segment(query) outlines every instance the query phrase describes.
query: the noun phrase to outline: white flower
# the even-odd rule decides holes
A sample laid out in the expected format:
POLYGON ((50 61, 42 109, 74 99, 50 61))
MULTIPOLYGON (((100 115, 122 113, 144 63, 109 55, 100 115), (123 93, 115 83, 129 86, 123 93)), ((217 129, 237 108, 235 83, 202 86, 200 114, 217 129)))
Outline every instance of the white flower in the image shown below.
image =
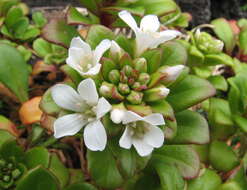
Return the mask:
POLYGON ((144 51, 150 48, 155 48, 162 43, 166 42, 166 41, 174 39, 176 37, 181 34, 179 31, 173 30, 167 30, 160 32, 156 32, 158 31, 160 27, 160 23, 157 16, 155 15, 147 15, 142 18, 140 25, 140 27, 138 27, 136 22, 132 16, 128 11, 120 11, 119 16, 125 23, 129 25, 129 26, 134 32, 136 36, 136 52, 137 56, 141 55, 144 51))
POLYGON ((90 45, 83 41, 80 37, 77 37, 72 39, 69 50, 69 56, 66 61, 67 64, 74 69, 79 72, 82 76, 95 75, 99 73, 101 66, 99 62, 104 53, 109 49, 111 45, 111 41, 107 39, 103 40, 96 48, 96 49, 92 51, 90 45))
POLYGON ((112 110, 110 114, 110 117, 113 122, 117 124, 121 123, 124 117, 126 111, 122 109, 116 108, 112 109, 112 110))
POLYGON ((77 89, 78 93, 71 87, 67 85, 63 84, 58 84, 51 88, 51 93, 52 97, 57 105, 67 110, 74 111, 75 113, 70 114, 60 117, 55 121, 54 126, 54 137, 59 138, 65 136, 70 136, 75 134, 81 130, 83 126, 86 126, 84 130, 84 138, 85 144, 90 150, 95 151, 99 150, 103 151, 106 145, 107 137, 105 129, 103 125, 100 120, 103 116, 111 110, 111 106, 105 98, 99 98, 94 81, 90 78, 84 80, 79 84, 77 89))
POLYGON ((135 113, 131 111, 126 111, 125 115, 123 119, 123 124, 125 124, 126 128, 121 138, 120 139, 119 143, 122 148, 130 149, 132 145, 132 143, 140 156, 145 156, 150 155, 154 148, 158 148, 162 146, 164 142, 164 135, 163 131, 156 125, 163 125, 166 123, 165 122, 162 115, 158 113, 156 113, 143 117, 142 117, 135 113))

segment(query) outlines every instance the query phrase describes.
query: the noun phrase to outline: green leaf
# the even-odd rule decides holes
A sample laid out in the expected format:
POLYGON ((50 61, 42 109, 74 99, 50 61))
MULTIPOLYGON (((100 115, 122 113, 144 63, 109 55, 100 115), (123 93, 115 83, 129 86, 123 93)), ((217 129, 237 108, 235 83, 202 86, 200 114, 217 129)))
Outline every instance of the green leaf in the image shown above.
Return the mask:
POLYGON ((134 41, 132 39, 128 39, 125 35, 119 34, 115 39, 116 43, 125 51, 132 57, 134 56, 134 41))
POLYGON ((10 140, 14 140, 15 138, 15 137, 11 135, 8 131, 0 129, 0 147, 6 142, 10 140))
POLYGON ((151 49, 153 50, 148 50, 143 53, 141 57, 145 58, 147 62, 148 69, 148 73, 150 74, 155 72, 160 67, 162 54, 162 50, 160 49, 151 49))
POLYGON ((167 165, 159 163, 155 163, 155 168, 159 176, 162 189, 169 190, 183 190, 185 185, 185 183, 176 166, 171 165, 167 165))
POLYGON ((199 158, 197 154, 190 146, 186 145, 166 145, 161 148, 157 149, 154 151, 150 162, 153 163, 162 163, 165 165, 172 165, 176 166, 179 171, 180 174, 186 179, 191 179, 197 177, 200 167, 200 163, 199 158))
POLYGON ((88 168, 92 178, 98 186, 99 186, 106 189, 115 189, 118 187, 120 187, 123 182, 123 179, 117 167, 117 164, 113 156, 113 155, 108 147, 106 147, 104 151, 96 151, 98 152, 89 151, 87 152, 88 168))
POLYGON ((81 82, 83 78, 82 77, 78 72, 69 66, 68 65, 64 65, 59 68, 74 82, 76 86, 81 82))
POLYGON ((23 162, 24 160, 24 153, 23 149, 19 146, 17 144, 15 140, 9 139, 11 140, 6 141, 0 148, 0 154, 3 159, 7 160, 11 160, 11 158, 13 158, 18 162, 23 162))
POLYGON ((203 168, 198 178, 188 181, 188 190, 214 190, 218 189, 218 188, 221 183, 221 179, 219 175, 214 171, 209 169, 203 168))
POLYGON ((51 156, 49 170, 50 171, 57 177, 62 187, 64 187, 67 183, 68 185, 69 179, 69 172, 68 170, 59 159, 57 155, 56 154, 52 154, 51 156))
POLYGON ((42 34, 43 32, 43 37, 48 41, 65 47, 69 47, 71 41, 73 37, 75 37, 79 36, 79 34, 75 28, 76 27, 71 26, 66 23, 65 19, 61 18, 59 19, 52 19, 43 29, 42 34))
POLYGON ((83 24, 83 25, 98 24, 99 22, 99 18, 91 13, 89 11, 88 15, 84 15, 77 10, 76 8, 72 7, 71 6, 68 10, 67 15, 67 23, 71 25, 76 25, 83 24))
POLYGON ((35 25, 39 27, 40 28, 41 28, 47 23, 47 19, 45 17, 42 12, 37 12, 39 11, 35 12, 32 14, 32 20, 34 21, 35 25))
POLYGON ((106 39, 113 40, 114 38, 115 37, 113 32, 108 28, 102 25, 92 25, 89 29, 86 39, 87 43, 89 43, 93 50, 94 49, 95 49, 98 44, 103 40, 106 39))
POLYGON ((168 94, 167 100, 172 106, 175 111, 181 111, 199 103, 215 94, 215 90, 211 84, 207 81, 205 80, 192 75, 188 75, 186 78, 174 86, 170 87, 171 90, 169 96, 168 94))
POLYGON ((219 190, 243 190, 239 185, 239 184, 233 181, 229 181, 231 182, 227 182, 221 185, 218 189, 219 190))
POLYGON ((198 113, 188 110, 186 110, 177 114, 176 115, 177 122, 178 128, 177 134, 171 141, 172 143, 181 144, 205 144, 209 142, 209 128, 206 120, 198 113))
POLYGON ((215 27, 213 29, 217 36, 224 42, 225 46, 226 52, 230 54, 232 51, 236 43, 235 37, 232 29, 230 25, 226 19, 222 18, 219 18, 214 20, 210 23, 215 27))
POLYGON ((47 170, 41 167, 37 167, 29 171, 28 172, 18 183, 16 189, 17 190, 26 190, 32 188, 32 190, 42 190, 40 189, 58 190, 59 188, 59 186, 56 178, 47 170))
POLYGON ((244 52, 241 52, 245 55, 247 55, 247 26, 242 30, 240 31, 239 36, 239 43, 240 49, 244 52))
POLYGON ((211 165, 216 169, 220 171, 226 172, 231 170, 239 164, 238 158, 231 148, 224 142, 219 141, 215 141, 210 144, 210 146, 209 157, 211 165))
POLYGON ((62 109, 58 106, 56 104, 53 99, 51 95, 51 92, 49 88, 43 95, 40 103, 40 107, 42 110, 44 112, 49 115, 56 116, 61 110, 62 109))
POLYGON ((65 188, 64 190, 96 190, 98 189, 93 186, 93 185, 86 183, 76 183, 78 184, 73 184, 65 188))
POLYGON ((6 44, 1 44, 0 42, 0 58, 1 56, 0 63, 0 82, 1 82, 15 94, 21 102, 25 102, 28 98, 28 74, 29 76, 28 68, 27 64, 26 64, 24 59, 17 49, 6 44))
POLYGON ((85 0, 79 0, 79 1, 83 6, 89 10, 94 13, 97 13, 98 12, 98 8, 97 1, 99 0, 89 0, 91 1, 85 0))
POLYGON ((6 25, 9 29, 13 26, 15 25, 15 24, 18 20, 19 19, 23 17, 23 13, 21 9, 18 7, 14 7, 10 9, 7 14, 6 17, 5 21, 6 25))
POLYGON ((174 12, 177 11, 178 8, 176 3, 172 0, 139 0, 134 3, 135 6, 141 6, 145 8, 145 14, 154 14, 158 16, 163 16, 174 12))
POLYGON ((187 61, 187 52, 184 46, 182 45, 178 42, 174 41, 175 42, 170 41, 161 46, 162 49, 163 47, 163 54, 162 58, 161 65, 168 65, 172 66, 176 65, 185 64, 187 61))
POLYGON ((231 112, 229 107, 229 103, 226 100, 218 98, 210 98, 209 108, 208 115, 209 123, 211 127, 211 135, 213 139, 226 139, 234 133, 236 129, 235 130, 234 124, 232 118, 231 112))
POLYGON ((27 167, 30 168, 34 168, 40 165, 44 167, 44 168, 48 168, 49 164, 50 158, 48 150, 43 147, 36 147, 31 149, 25 153, 25 162, 27 167))
POLYGON ((197 153, 199 155, 200 161, 206 164, 208 164, 209 158, 209 154, 208 156, 209 150, 209 145, 207 144, 203 144, 205 145, 192 145, 193 148, 197 153))
POLYGON ((32 39, 38 36, 39 34, 40 36, 40 30, 36 27, 29 25, 28 29, 26 30, 24 34, 20 37, 21 41, 22 39, 23 41, 32 39))
POLYGON ((228 87, 228 84, 226 80, 223 76, 219 75, 215 75, 217 76, 210 76, 208 79, 211 84, 216 88, 214 89, 225 91, 227 91, 228 87))
POLYGON ((191 46, 188 51, 189 51, 188 54, 188 64, 192 66, 203 66, 204 60, 205 59, 204 54, 199 51, 195 46, 191 46))
POLYGON ((36 39, 33 43, 33 48, 37 54, 38 56, 43 58, 44 57, 48 54, 52 52, 52 48, 50 43, 45 40, 41 38, 36 39))
POLYGON ((32 56, 32 52, 30 50, 25 47, 21 45, 20 44, 17 48, 20 53, 21 53, 25 60, 26 61, 30 60, 31 56, 32 56))
POLYGON ((176 135, 177 131, 177 124, 173 109, 171 105, 167 102, 164 100, 160 101, 158 101, 150 103, 151 108, 154 112, 161 113, 166 121, 165 136, 167 139, 171 139, 176 135))
POLYGON ((232 58, 226 54, 222 53, 218 53, 220 54, 211 54, 205 55, 204 65, 211 66, 220 65, 224 64, 222 65, 225 65, 233 66, 232 58))

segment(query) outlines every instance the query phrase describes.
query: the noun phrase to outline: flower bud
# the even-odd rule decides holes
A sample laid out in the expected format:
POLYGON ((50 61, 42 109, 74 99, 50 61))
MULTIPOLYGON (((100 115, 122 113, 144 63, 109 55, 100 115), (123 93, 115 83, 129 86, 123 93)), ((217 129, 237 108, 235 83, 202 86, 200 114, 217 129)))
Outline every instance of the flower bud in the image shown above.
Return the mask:
POLYGON ((129 94, 130 93, 130 89, 128 85, 123 83, 119 83, 118 88, 119 92, 122 94, 129 94))
POLYGON ((120 72, 117 70, 112 70, 111 72, 110 70, 109 76, 108 76, 110 81, 114 84, 118 84, 120 80, 120 72))
POLYGON ((145 101, 150 102, 164 99, 169 93, 170 91, 169 89, 162 85, 155 87, 151 89, 146 90, 144 93, 144 99, 145 101))
POLYGON ((141 73, 143 72, 147 72, 147 62, 145 58, 139 58, 135 60, 134 63, 134 68, 141 73))
POLYGON ((162 67, 158 70, 163 74, 164 74, 164 77, 162 79, 162 83, 168 84, 166 83, 174 82, 178 77, 184 68, 186 66, 182 65, 177 65, 175 66, 162 67))
POLYGON ((20 177, 21 173, 22 172, 18 169, 16 169, 11 172, 13 173, 11 173, 13 178, 16 179, 19 177, 20 177))
POLYGON ((127 83, 128 82, 128 78, 125 74, 125 73, 121 71, 120 74, 120 82, 123 83, 127 83))
POLYGON ((135 104, 141 104, 143 96, 143 93, 134 91, 132 89, 131 93, 127 96, 127 99, 130 103, 135 104))
POLYGON ((123 118, 125 114, 126 109, 125 108, 123 103, 119 103, 121 104, 115 105, 112 106, 112 110, 110 114, 110 117, 113 122, 117 124, 121 123, 123 118))
POLYGON ((140 84, 145 85, 147 85, 149 83, 150 79, 150 78, 149 74, 145 73, 140 73, 139 77, 138 78, 138 82, 140 82, 140 84))
POLYGON ((106 98, 110 98, 112 94, 112 90, 114 85, 106 82, 103 82, 99 90, 99 93, 106 98))
POLYGON ((133 68, 129 65, 125 65, 122 70, 124 74, 128 77, 130 77, 131 76, 133 72, 133 68))
POLYGON ((110 50, 109 54, 111 58, 115 61, 119 61, 122 55, 123 55, 123 51, 119 45, 113 40, 112 39, 111 44, 110 50))

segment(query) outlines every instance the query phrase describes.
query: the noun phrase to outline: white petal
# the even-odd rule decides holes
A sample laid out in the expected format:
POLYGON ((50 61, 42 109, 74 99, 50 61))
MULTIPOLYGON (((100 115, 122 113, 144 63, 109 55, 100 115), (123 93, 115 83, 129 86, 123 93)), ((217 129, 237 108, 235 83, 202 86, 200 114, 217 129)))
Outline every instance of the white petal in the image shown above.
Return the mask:
POLYGON ((163 31, 159 33, 157 33, 157 35, 156 39, 155 39, 150 47, 151 48, 155 48, 161 44, 165 42, 173 39, 182 34, 178 31, 174 30, 166 30, 164 31, 163 31))
POLYGON ((121 53, 121 47, 113 40, 112 39, 111 44, 110 51, 113 56, 118 55, 122 54, 121 53))
POLYGON ((101 64, 96 64, 94 67, 90 68, 87 72, 79 71, 78 72, 83 76, 91 76, 96 75, 100 72, 101 66, 101 64))
POLYGON ((89 78, 84 80, 78 85, 78 91, 80 95, 88 104, 92 105, 96 105, 98 101, 98 95, 95 83, 94 83, 93 79, 89 78))
POLYGON ((110 117, 113 122, 117 124, 121 123, 125 115, 125 113, 126 111, 122 109, 113 109, 111 112, 111 113, 110 117))
POLYGON ((55 138, 58 138, 66 136, 71 136, 75 134, 80 131, 82 127, 86 124, 87 121, 82 118, 84 117, 80 114, 70 114, 58 118, 54 123, 54 134, 55 138))
POLYGON ((84 52, 86 53, 90 53, 92 51, 90 46, 79 37, 74 37, 76 38, 73 38, 71 42, 70 47, 80 48, 83 49, 84 52))
POLYGON ((51 88, 51 95, 56 104, 61 107, 67 110, 69 110, 77 112, 81 112, 84 110, 85 106, 85 104, 79 94, 71 87, 67 85, 63 84, 58 84, 51 88))
POLYGON ((159 29, 160 25, 160 23, 157 16, 155 15, 147 15, 143 17, 140 24, 140 29, 145 32, 155 32, 159 29))
POLYGON ((170 91, 171 90, 165 87, 161 87, 160 90, 159 95, 160 93, 160 96, 164 97, 168 96, 168 95, 170 91))
POLYGON ((120 148, 121 147, 126 149, 130 149, 132 144, 132 140, 130 134, 129 127, 126 127, 125 131, 124 132, 119 141, 120 148))
POLYGON ((102 41, 101 41, 99 45, 98 45, 94 51, 94 57, 93 57, 95 61, 94 60, 94 64, 100 63, 99 62, 100 60, 103 55, 111 46, 111 41, 107 39, 106 39, 102 41))
POLYGON ((143 140, 139 139, 133 139, 133 144, 135 148, 140 156, 147 156, 152 153, 153 149, 153 147, 147 144, 143 140))
POLYGON ((159 127, 155 126, 150 126, 149 129, 149 131, 145 134, 144 139, 144 141, 148 144, 153 147, 158 148, 162 146, 164 142, 164 133, 159 127))
POLYGON ((142 32, 138 32, 137 34, 136 32, 136 52, 137 56, 139 56, 146 50, 150 48, 151 48, 152 44, 156 41, 157 41, 155 37, 147 33, 142 32))
POLYGON ((87 148, 93 151, 100 151, 104 150, 105 146, 106 146, 107 138, 106 132, 104 127, 100 120, 96 120, 96 121, 90 123, 85 127, 84 132, 84 141, 87 148))
POLYGON ((143 118, 137 114, 131 111, 126 111, 124 116, 123 119, 123 124, 127 124, 132 122, 139 121, 143 120, 143 118))
POLYGON ((137 24, 135 20, 129 12, 124 10, 125 11, 122 11, 118 14, 121 19, 136 33, 138 29, 138 28, 137 24))
POLYGON ((149 115, 144 117, 143 120, 148 123, 152 125, 164 125, 165 123, 164 119, 162 114, 156 113, 152 114, 149 115))
POLYGON ((175 81, 180 74, 184 68, 186 66, 182 65, 175 65, 177 66, 173 66, 166 68, 164 72, 167 73, 167 78, 164 79, 167 81, 175 81))
POLYGON ((96 113, 97 119, 99 119, 104 116, 104 115, 110 111, 112 106, 111 105, 104 97, 101 97, 98 102, 97 106, 96 107, 96 113))

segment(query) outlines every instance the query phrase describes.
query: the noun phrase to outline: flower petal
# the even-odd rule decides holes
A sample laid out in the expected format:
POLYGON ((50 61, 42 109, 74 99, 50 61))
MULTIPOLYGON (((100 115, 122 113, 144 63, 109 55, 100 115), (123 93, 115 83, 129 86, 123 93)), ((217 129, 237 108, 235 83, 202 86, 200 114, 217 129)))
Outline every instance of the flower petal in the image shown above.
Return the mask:
POLYGON ((175 81, 180 74, 184 68, 186 66, 182 65, 175 65, 177 66, 172 66, 165 69, 164 72, 165 73, 167 73, 167 77, 164 79, 167 81, 175 81))
POLYGON ((82 118, 84 117, 80 114, 70 114, 58 118, 54 123, 54 134, 55 138, 60 138, 66 136, 71 136, 75 134, 80 131, 83 126, 88 122, 82 118))
POLYGON ((90 68, 87 72, 79 71, 78 72, 83 76, 90 76, 97 75, 100 71, 102 65, 100 64, 96 64, 94 67, 90 68))
POLYGON ((132 144, 132 140, 130 134, 129 127, 126 127, 124 132, 119 141, 120 148, 121 147, 126 149, 130 149, 132 144))
POLYGON ((78 91, 81 97, 90 105, 96 105, 98 101, 98 95, 95 83, 93 80, 94 79, 89 78, 84 80, 78 85, 78 91))
POLYGON ((159 29, 160 25, 160 23, 158 17, 155 15, 147 15, 143 17, 140 24, 140 29, 145 32, 155 32, 159 29))
POLYGON ((125 11, 121 11, 118 15, 132 30, 136 33, 138 29, 138 27, 136 22, 132 15, 127 11, 123 10, 125 11))
POLYGON ((132 122, 139 121, 143 120, 143 118, 134 112, 130 111, 126 111, 124 116, 123 119, 123 124, 127 124, 132 122))
POLYGON ((79 48, 84 49, 82 50, 86 53, 91 53, 91 51, 92 51, 90 46, 79 37, 74 37, 76 38, 73 38, 70 44, 70 48, 75 47, 75 48, 79 48))
POLYGON ((153 147, 158 148, 162 146, 164 142, 164 133, 159 127, 155 126, 150 126, 149 129, 149 131, 145 134, 144 139, 144 141, 148 144, 153 147))
POLYGON ((94 63, 95 64, 99 63, 100 60, 103 55, 111 46, 111 41, 107 39, 106 39, 102 41, 101 41, 99 45, 98 45, 94 51, 94 57, 93 55, 94 63))
POLYGON ((147 144, 143 140, 139 139, 133 139, 133 144, 135 148, 140 156, 147 156, 152 153, 153 149, 153 147, 147 144))
POLYGON ((152 114, 149 115, 144 117, 143 120, 148 123, 152 125, 164 125, 165 123, 164 119, 162 114, 156 113, 152 114))
POLYGON ((61 107, 67 110, 69 110, 77 112, 82 112, 85 107, 85 103, 84 102, 77 92, 71 87, 67 85, 63 84, 57 84, 51 88, 51 95, 56 104, 61 107))
POLYGON ((125 115, 125 113, 126 111, 122 109, 120 109, 114 108, 116 109, 112 109, 110 117, 113 122, 117 124, 121 123, 125 115))
POLYGON ((101 97, 98 102, 97 106, 96 107, 96 113, 97 119, 100 119, 102 117, 111 110, 112 107, 110 103, 103 97, 101 97))
POLYGON ((107 139, 107 137, 105 129, 103 125, 100 120, 96 120, 96 121, 90 123, 85 127, 84 132, 84 141, 87 148, 93 151, 103 151, 106 145, 107 139))
POLYGON ((182 34, 178 31, 174 30, 166 30, 164 31, 163 31, 159 33, 157 33, 158 35, 150 47, 151 48, 155 48, 160 45, 160 44, 173 39, 182 34))

